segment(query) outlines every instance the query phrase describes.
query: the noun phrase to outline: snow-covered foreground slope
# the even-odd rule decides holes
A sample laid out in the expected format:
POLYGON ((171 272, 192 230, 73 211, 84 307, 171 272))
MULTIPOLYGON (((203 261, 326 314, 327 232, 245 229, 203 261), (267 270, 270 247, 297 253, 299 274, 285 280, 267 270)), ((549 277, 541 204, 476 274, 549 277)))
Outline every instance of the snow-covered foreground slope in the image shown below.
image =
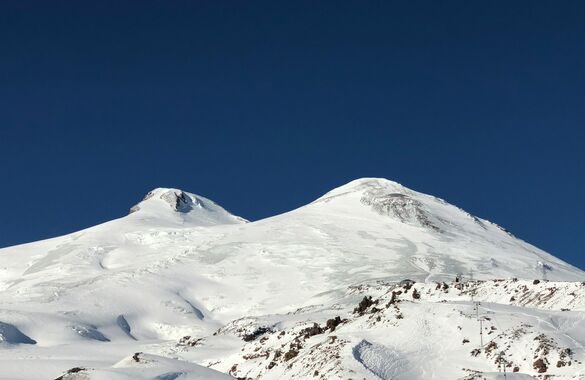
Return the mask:
MULTIPOLYGON (((252 223, 235 216, 208 199, 175 189, 155 189, 133 208, 129 216, 61 237, 0 250, 0 379, 54 379, 72 368, 76 369, 62 378, 209 378, 225 376, 200 365, 239 377, 293 378, 306 377, 327 378, 444 379, 470 377, 479 372, 498 372, 491 352, 470 353, 479 328, 477 318, 466 317, 473 304, 466 289, 435 292, 436 283, 461 277, 467 286, 474 284, 474 298, 491 304, 480 310, 503 321, 497 331, 531 325, 522 338, 528 342, 534 334, 546 334, 560 349, 571 348, 571 366, 547 365, 547 372, 570 378, 582 372, 585 291, 584 272, 518 239, 492 223, 473 216, 437 198, 413 191, 384 179, 360 179, 338 188, 310 204, 290 212, 252 223), (398 282, 407 278, 415 281, 422 297, 399 301, 400 312, 394 306, 354 313, 353 309, 366 294, 385 302, 398 282), (296 341, 299 331, 318 322, 320 330, 328 319, 338 316, 345 322, 332 329, 296 341), (555 281, 553 295, 546 293, 553 282, 531 283, 535 278, 555 281), (471 342, 464 345, 456 340, 465 335, 471 342), (519 281, 494 282, 490 280, 514 278, 519 281), (457 318, 462 329, 453 330, 457 318)), ((519 375, 537 373, 532 345, 509 343, 519 375)), ((546 360, 559 359, 549 353, 546 360)))
POLYGON ((401 284, 380 281, 348 288, 344 294, 308 308, 300 309, 293 313, 240 319, 230 323, 214 336, 192 341, 194 348, 180 342, 168 351, 244 378, 283 379, 306 378, 333 379, 467 379, 502 378, 504 366, 509 378, 531 378, 545 375, 549 378, 582 379, 585 375, 584 359, 585 325, 583 318, 585 307, 585 285, 570 283, 548 283, 535 286, 531 281, 507 280, 499 281, 425 284, 408 282, 401 284), (550 309, 561 305, 549 299, 550 289, 562 294, 568 291, 575 294, 570 301, 575 309, 550 309), (514 297, 531 299, 521 307, 511 299, 503 301, 498 295, 490 296, 485 290, 506 287, 514 297), (224 342, 227 336, 238 336, 242 341, 230 354, 212 355, 215 348, 229 346, 224 342))

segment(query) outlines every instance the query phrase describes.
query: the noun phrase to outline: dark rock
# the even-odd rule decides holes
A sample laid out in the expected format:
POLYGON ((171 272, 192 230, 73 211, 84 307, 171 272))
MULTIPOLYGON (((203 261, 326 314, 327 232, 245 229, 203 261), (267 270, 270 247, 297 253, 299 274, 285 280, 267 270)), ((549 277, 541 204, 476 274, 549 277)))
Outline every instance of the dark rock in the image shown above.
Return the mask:
POLYGON ((296 357, 299 353, 299 351, 291 348, 288 352, 285 353, 284 357, 284 361, 288 361, 296 357))
POLYGON ((420 299, 420 293, 416 290, 418 289, 414 289, 412 294, 412 298, 415 299, 420 299))
POLYGON ((537 359, 533 364, 533 368, 539 372, 537 373, 543 373, 547 371, 547 366, 544 360, 542 359, 537 359))
POLYGON ((58 377, 54 380, 64 380, 65 376, 65 375, 77 373, 87 370, 85 368, 81 367, 75 367, 66 371, 66 374, 58 377))
POLYGON ((279 359, 282 355, 282 351, 279 349, 278 348, 275 352, 274 356, 274 360, 275 360, 279 359))
POLYGON ((398 303, 397 297, 397 293, 394 291, 392 291, 391 299, 390 300, 386 306, 387 308, 396 303, 397 301, 398 303))
POLYGON ((274 331, 271 328, 267 327, 259 327, 251 333, 250 334, 246 334, 241 338, 245 341, 248 342, 256 340, 258 337, 264 334, 269 333, 274 331))
POLYGON ((372 301, 372 297, 370 296, 365 296, 362 300, 354 310, 354 313, 356 313, 361 315, 371 306, 378 303, 376 302, 372 301))
POLYGON ((400 282, 399 285, 401 287, 405 290, 405 293, 407 293, 409 289, 413 288, 412 287, 415 283, 415 281, 409 279, 405 279, 400 282))
POLYGON ((324 329, 320 327, 317 323, 314 323, 313 326, 305 328, 306 329, 301 330, 300 334, 306 339, 324 332, 324 329))
POLYGON ((485 348, 485 350, 486 354, 492 353, 490 352, 494 350, 499 346, 493 341, 490 341, 485 348))
POLYGON ((195 338, 187 335, 181 338, 178 343, 179 346, 186 346, 193 347, 200 346, 204 340, 204 338, 195 338))
POLYGON ((341 316, 336 316, 335 318, 327 320, 326 323, 326 328, 330 329, 331 332, 335 331, 336 327, 343 322, 342 321, 340 317, 341 316))

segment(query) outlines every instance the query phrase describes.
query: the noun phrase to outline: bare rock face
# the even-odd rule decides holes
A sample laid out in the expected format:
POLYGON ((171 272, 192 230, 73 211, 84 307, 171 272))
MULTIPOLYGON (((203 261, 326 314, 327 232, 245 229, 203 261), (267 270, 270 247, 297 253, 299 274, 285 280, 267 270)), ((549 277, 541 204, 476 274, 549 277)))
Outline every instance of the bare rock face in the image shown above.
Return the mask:
POLYGON ((175 221, 179 220, 183 223, 202 226, 222 224, 236 224, 247 223, 248 221, 242 218, 232 214, 211 200, 202 196, 172 188, 158 188, 151 191, 137 204, 130 209, 130 214, 138 213, 144 217, 152 220, 157 219, 164 221, 175 221))
POLYGON ((388 215, 404 223, 425 227, 435 231, 440 231, 438 224, 425 210, 423 204, 417 200, 404 193, 392 192, 388 192, 383 189, 374 187, 364 192, 361 202, 366 205, 371 206, 372 210, 382 215, 388 215))
MULTIPOLYGON (((168 203, 172 210, 177 212, 186 213, 190 211, 195 207, 203 207, 205 206, 203 201, 196 197, 192 197, 183 191, 171 189, 159 195, 154 191, 149 192, 143 199, 142 202, 146 201, 158 195, 159 198, 168 203)), ((141 209, 139 205, 135 205, 130 209, 130 213, 136 212, 141 209)))
POLYGON ((539 373, 543 373, 547 371, 547 366, 545 362, 542 358, 538 358, 533 364, 533 368, 539 373))
POLYGON ((56 378, 55 380, 70 380, 86 378, 86 369, 82 367, 74 367, 68 370, 67 370, 65 374, 56 378))
POLYGON ((179 212, 186 213, 192 210, 194 206, 203 207, 203 203, 197 198, 192 198, 183 191, 177 191, 171 190, 162 194, 161 198, 169 204, 173 210, 179 212))

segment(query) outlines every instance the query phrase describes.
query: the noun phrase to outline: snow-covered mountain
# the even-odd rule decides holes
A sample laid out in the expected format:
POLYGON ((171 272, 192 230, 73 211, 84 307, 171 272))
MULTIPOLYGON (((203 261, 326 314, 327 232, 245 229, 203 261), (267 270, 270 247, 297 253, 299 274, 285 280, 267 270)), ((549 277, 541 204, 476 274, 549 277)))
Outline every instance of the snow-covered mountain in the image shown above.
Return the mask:
POLYGON ((388 180, 367 178, 353 181, 296 210, 252 223, 233 215, 209 199, 176 189, 154 189, 124 217, 62 237, 0 249, 0 379, 71 379, 158 378, 353 378, 424 379, 479 378, 497 370, 492 342, 509 351, 510 370, 517 369, 516 378, 538 374, 541 358, 547 372, 566 378, 582 378, 585 335, 585 299, 584 272, 519 239, 494 224, 474 216, 438 198, 420 193, 388 180), (490 303, 480 308, 482 316, 500 324, 485 322, 486 331, 485 346, 476 353, 479 324, 472 299, 490 303), (533 347, 520 342, 538 337, 533 347), (535 279, 555 281, 534 284, 535 279))
POLYGON ((176 189, 157 188, 146 195, 142 201, 130 209, 130 213, 138 213, 132 217, 142 220, 152 220, 156 226, 160 227, 160 223, 165 223, 188 224, 192 226, 209 226, 227 224, 235 224, 248 222, 245 219, 232 215, 220 206, 208 199, 201 196, 176 189))

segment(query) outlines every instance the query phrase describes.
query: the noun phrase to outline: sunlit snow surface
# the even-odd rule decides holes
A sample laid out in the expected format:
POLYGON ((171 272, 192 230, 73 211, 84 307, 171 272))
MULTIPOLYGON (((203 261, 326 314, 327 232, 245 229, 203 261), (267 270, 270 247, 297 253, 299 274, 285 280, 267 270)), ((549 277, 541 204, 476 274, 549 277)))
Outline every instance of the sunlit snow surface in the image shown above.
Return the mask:
MULTIPOLYGON (((212 334, 237 319, 247 317, 268 318, 277 329, 308 321, 320 323, 333 316, 349 314, 362 296, 348 293, 350 286, 383 282, 389 284, 406 278, 433 285, 439 281, 452 281, 458 274, 466 280, 527 279, 546 278, 553 281, 585 281, 585 273, 518 239, 496 225, 473 216, 437 198, 416 192, 384 179, 360 179, 332 191, 312 203, 291 212, 255 222, 235 217, 209 199, 174 189, 154 189, 128 216, 62 237, 0 250, 0 379, 54 379, 75 366, 84 370, 64 375, 64 379, 85 378, 209 378, 227 376, 196 365, 210 366, 226 373, 243 361, 252 366, 259 358, 241 359, 244 340, 232 334, 212 334), (172 348, 184 337, 203 338, 205 342, 185 350, 172 348), (136 352, 143 352, 144 361, 129 360, 136 352)), ((339 354, 356 378, 445 379, 471 376, 450 355, 465 356, 465 367, 493 377, 498 368, 480 363, 465 350, 442 344, 443 336, 452 337, 450 316, 454 309, 472 305, 468 296, 443 302, 442 298, 425 299, 404 306, 414 317, 399 320, 407 330, 393 331, 395 325, 389 323, 381 338, 374 327, 356 321, 339 328, 340 337, 345 329, 347 343, 339 354), (412 342, 413 330, 422 335, 412 342)), ((533 310, 537 305, 508 302, 513 293, 497 293, 495 287, 483 289, 493 311, 507 323, 526 320, 542 321, 542 329, 561 336, 579 357, 583 355, 584 301, 569 303, 570 291, 558 290, 565 297, 546 310, 533 310), (549 329, 547 323, 557 326, 556 330, 549 329), (571 312, 559 311, 570 306, 571 312)), ((230 374, 243 377, 294 378, 302 375, 286 366, 303 358, 301 354, 269 370, 242 372, 236 369, 230 374)), ((584 366, 573 360, 571 370, 578 376, 584 366)), ((351 372, 335 375, 330 372, 326 378, 343 377, 351 372)), ((470 336, 479 329, 470 321, 470 336)), ((568 376, 565 366, 561 375, 568 376)))

